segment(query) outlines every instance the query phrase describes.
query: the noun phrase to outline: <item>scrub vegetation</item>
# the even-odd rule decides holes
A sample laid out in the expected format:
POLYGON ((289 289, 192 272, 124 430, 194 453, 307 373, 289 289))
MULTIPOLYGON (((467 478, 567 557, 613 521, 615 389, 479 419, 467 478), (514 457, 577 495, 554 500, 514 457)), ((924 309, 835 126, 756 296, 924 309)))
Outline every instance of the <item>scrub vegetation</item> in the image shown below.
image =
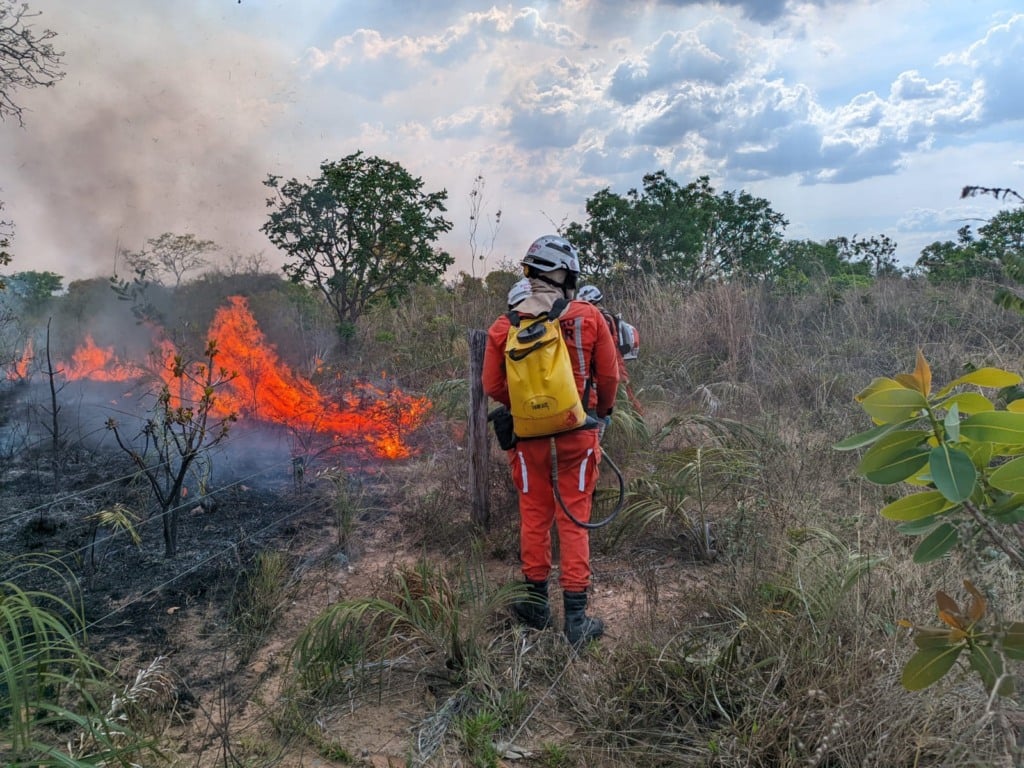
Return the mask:
MULTIPOLYGON (((369 312, 345 352, 351 377, 383 369, 404 391, 432 395, 432 416, 412 437, 412 458, 351 463, 324 455, 310 461, 300 482, 282 489, 267 514, 292 517, 275 537, 212 556, 222 564, 189 599, 152 603, 148 620, 162 628, 117 648, 127 634, 82 631, 94 620, 70 597, 42 598, 23 568, 5 578, 4 679, 12 701, 3 714, 1 751, 7 764, 245 766, 351 765, 598 766, 1015 765, 1021 758, 1015 622, 1024 615, 1020 567, 1013 553, 949 517, 963 544, 916 563, 924 530, 900 530, 903 500, 934 489, 879 482, 878 469, 850 439, 874 428, 870 383, 884 377, 920 392, 926 363, 933 395, 956 379, 999 412, 1013 413, 1009 382, 980 370, 1024 371, 1021 317, 995 304, 991 284, 890 276, 851 286, 826 279, 797 285, 727 282, 685 292, 646 282, 606 291, 607 301, 639 328, 643 353, 629 370, 640 413, 623 397, 604 441, 627 479, 627 504, 614 523, 594 533, 594 612, 608 621, 608 636, 575 654, 556 630, 526 633, 508 620, 507 606, 517 595, 517 513, 502 454, 491 441, 491 526, 477 530, 470 522, 465 430, 467 329, 488 325, 516 274, 498 271, 485 278, 416 288, 408 300, 369 312), (905 686, 915 653, 960 647, 945 670, 905 686)), ((140 546, 112 527, 66 581, 94 593, 125 551, 160 556, 160 531, 136 522, 140 546)), ((253 312, 271 340, 298 324, 318 338, 287 283, 249 276, 253 312)), ((68 551, 77 526, 95 538, 97 523, 64 500, 63 526, 49 534, 39 512, 6 523, 5 554, 13 556, 31 524, 52 551, 68 551)), ((203 551, 202 530, 244 504, 223 491, 218 509, 184 516, 175 573, 203 551)), ((25 472, 0 490, 12 518, 25 472)), ((33 448, 27 441, 9 454, 9 466, 24 468, 33 448)), ((598 505, 612 506, 617 487, 606 471, 598 505)), ((137 592, 122 582, 121 601, 139 600, 147 579, 140 570, 137 592)), ((181 286, 191 299, 206 295, 209 277, 181 286)), ((131 509, 147 490, 140 483, 120 493, 131 509)), ((947 406, 929 425, 953 430, 947 406)), ((981 401, 964 395, 959 402, 965 418, 981 401)), ((287 360, 299 369, 301 345, 292 343, 287 360)), ((1003 536, 1020 540, 1013 520, 1003 523, 1003 536)), ((49 442, 34 475, 51 466, 49 442)), ((68 435, 63 460, 78 454, 68 435)), ((248 439, 241 424, 227 440, 248 439)))

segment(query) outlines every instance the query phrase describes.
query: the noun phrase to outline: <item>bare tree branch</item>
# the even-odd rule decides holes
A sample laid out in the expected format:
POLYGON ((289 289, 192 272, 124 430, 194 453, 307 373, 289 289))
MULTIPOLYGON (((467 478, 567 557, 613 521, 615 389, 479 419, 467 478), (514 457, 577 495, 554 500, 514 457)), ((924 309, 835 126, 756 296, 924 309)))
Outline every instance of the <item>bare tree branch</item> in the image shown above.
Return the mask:
POLYGON ((16 118, 23 127, 23 109, 15 100, 14 94, 18 90, 39 87, 50 87, 63 78, 64 73, 60 66, 63 53, 56 50, 50 42, 58 34, 47 28, 38 33, 29 21, 41 14, 30 13, 27 3, 18 4, 12 0, 0 0, 0 119, 16 118))

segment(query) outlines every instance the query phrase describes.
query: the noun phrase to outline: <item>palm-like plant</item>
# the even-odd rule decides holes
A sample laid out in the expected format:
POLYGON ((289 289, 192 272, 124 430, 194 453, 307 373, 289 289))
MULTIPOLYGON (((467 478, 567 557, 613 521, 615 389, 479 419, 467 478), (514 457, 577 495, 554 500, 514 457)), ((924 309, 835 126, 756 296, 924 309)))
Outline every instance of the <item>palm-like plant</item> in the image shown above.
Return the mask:
MULTIPOLYGON (((84 625, 80 608, 73 597, 66 599, 48 592, 25 590, 9 580, 0 584, 0 757, 7 766, 54 766, 133 765, 142 751, 154 754, 120 714, 100 702, 114 698, 112 676, 83 649, 84 625), (66 734, 70 728, 76 735, 70 740, 66 734)), ((39 568, 63 577, 55 565, 34 562, 26 567, 39 568)))
POLYGON ((294 650, 296 665, 305 683, 325 687, 356 674, 368 658, 389 657, 412 651, 434 655, 443 662, 445 673, 458 683, 478 662, 487 648, 487 632, 512 601, 525 597, 524 586, 518 583, 497 586, 489 583, 479 557, 458 569, 444 569, 424 559, 410 567, 400 568, 391 578, 383 595, 342 601, 326 609, 300 636, 294 650))
POLYGON ((747 487, 759 474, 761 467, 756 447, 757 436, 750 428, 738 422, 695 414, 671 419, 651 440, 652 449, 646 454, 645 462, 651 470, 648 476, 632 482, 617 532, 617 537, 627 532, 638 533, 653 525, 672 527, 697 543, 699 554, 706 559, 712 559, 716 554, 710 526, 713 505, 724 495, 738 488, 747 487))

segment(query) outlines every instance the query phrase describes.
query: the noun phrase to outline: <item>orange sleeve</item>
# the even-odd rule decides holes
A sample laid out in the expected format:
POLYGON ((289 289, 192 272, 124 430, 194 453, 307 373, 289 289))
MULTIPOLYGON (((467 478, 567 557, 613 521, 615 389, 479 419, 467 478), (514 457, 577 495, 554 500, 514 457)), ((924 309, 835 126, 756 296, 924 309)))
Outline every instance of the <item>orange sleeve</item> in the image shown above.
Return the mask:
POLYGON ((509 407, 510 403, 507 384, 504 349, 510 324, 508 318, 502 314, 492 325, 488 331, 481 378, 484 391, 491 398, 509 407))
POLYGON ((594 382, 597 393, 597 402, 596 411, 599 418, 608 415, 614 407, 619 379, 619 368, 618 349, 606 322, 596 307, 594 311, 595 318, 596 336, 592 356, 592 367, 594 382))

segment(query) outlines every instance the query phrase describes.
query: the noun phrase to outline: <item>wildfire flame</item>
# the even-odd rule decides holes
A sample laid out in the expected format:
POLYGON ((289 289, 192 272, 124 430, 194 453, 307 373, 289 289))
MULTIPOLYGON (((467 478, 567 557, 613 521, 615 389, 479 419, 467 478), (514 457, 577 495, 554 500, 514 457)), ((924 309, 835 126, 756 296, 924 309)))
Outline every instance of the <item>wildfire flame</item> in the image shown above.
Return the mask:
POLYGON ((62 373, 70 380, 80 380, 84 379, 110 382, 127 381, 145 376, 147 370, 136 365, 120 361, 115 354, 113 347, 101 347, 96 344, 92 336, 87 334, 82 345, 75 350, 70 361, 60 366, 62 373))
POLYGON ((29 367, 34 356, 33 343, 31 337, 27 339, 21 358, 12 363, 7 372, 6 377, 8 381, 20 381, 28 378, 29 367))
POLYGON ((429 411, 429 402, 424 398, 413 398, 397 390, 389 393, 365 383, 344 397, 344 407, 326 399, 311 382, 302 378, 281 361, 274 347, 267 343, 244 298, 236 296, 228 298, 228 304, 218 309, 209 330, 209 337, 217 342, 216 364, 234 373, 235 377, 218 397, 214 407, 222 414, 233 412, 240 417, 285 424, 296 430, 348 437, 359 437, 370 443, 378 455, 390 458, 405 458, 410 453, 401 436, 422 424, 429 411))
MULTIPOLYGON (((338 403, 325 396, 310 382, 297 374, 281 360, 274 346, 268 343, 251 312, 245 298, 234 296, 216 312, 208 333, 218 349, 213 365, 230 373, 231 379, 216 390, 211 414, 221 419, 234 413, 239 419, 284 425, 300 436, 327 435, 339 443, 368 445, 376 456, 395 459, 412 455, 403 437, 423 424, 431 408, 427 398, 412 397, 395 388, 389 392, 364 382, 344 395, 338 403)), ((128 381, 152 375, 144 366, 119 361, 112 347, 98 347, 91 336, 86 336, 84 342, 61 368, 67 378, 100 381, 128 381)), ((176 391, 182 381, 173 375, 174 360, 177 350, 168 342, 163 342, 158 352, 158 376, 170 387, 174 402, 196 400, 194 393, 176 391)))

